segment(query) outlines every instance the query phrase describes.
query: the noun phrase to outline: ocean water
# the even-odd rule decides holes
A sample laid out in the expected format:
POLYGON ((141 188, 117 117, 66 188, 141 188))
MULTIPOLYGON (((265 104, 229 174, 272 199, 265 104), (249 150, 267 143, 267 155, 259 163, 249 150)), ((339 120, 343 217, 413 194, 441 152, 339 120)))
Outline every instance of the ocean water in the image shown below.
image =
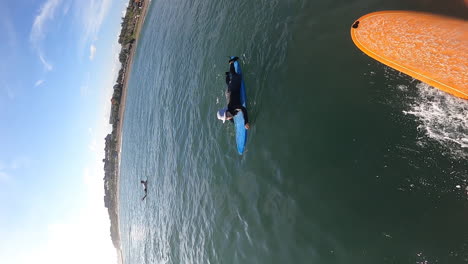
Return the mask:
POLYGON ((354 20, 369 12, 388 9, 420 10, 461 17, 464 13, 463 1, 400 0, 396 1, 370 0, 239 0, 235 1, 181 0, 153 0, 143 28, 130 79, 123 130, 120 197, 120 223, 124 263, 345 263, 349 264, 404 263, 468 263, 468 102, 448 95, 372 60, 357 49, 350 39, 349 30, 354 20), (227 58, 231 55, 239 55, 244 73, 251 126, 246 151, 243 156, 237 155, 233 126, 216 120, 216 110, 226 105, 224 72, 228 71, 227 58), (142 180, 148 180, 148 197, 143 201, 142 180))

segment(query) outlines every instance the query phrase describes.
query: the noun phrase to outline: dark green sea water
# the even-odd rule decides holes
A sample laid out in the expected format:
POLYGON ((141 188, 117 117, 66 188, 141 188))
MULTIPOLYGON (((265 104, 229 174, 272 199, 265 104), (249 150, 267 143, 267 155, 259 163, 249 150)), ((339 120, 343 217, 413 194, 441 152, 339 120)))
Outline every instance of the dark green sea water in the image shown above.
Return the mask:
POLYGON ((420 10, 461 17, 466 14, 462 1, 400 0, 396 1, 362 0, 238 0, 234 1, 184 0, 153 0, 141 34, 128 90, 122 150, 120 206, 121 232, 125 264, 158 263, 335 263, 357 264, 392 263, 468 263, 468 116, 468 102, 448 95, 379 64, 359 51, 350 40, 349 29, 354 20, 369 12, 390 9, 420 10), (251 128, 244 156, 237 155, 233 126, 216 120, 216 110, 225 104, 224 72, 228 70, 227 59, 229 55, 240 55, 246 84, 251 128), (148 179, 148 198, 142 202, 141 179, 148 179))

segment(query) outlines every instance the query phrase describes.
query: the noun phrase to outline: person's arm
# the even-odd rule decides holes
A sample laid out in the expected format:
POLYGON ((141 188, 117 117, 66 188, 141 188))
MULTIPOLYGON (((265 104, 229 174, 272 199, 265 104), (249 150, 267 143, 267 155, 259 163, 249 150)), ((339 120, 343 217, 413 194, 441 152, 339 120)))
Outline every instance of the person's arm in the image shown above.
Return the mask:
POLYGON ((249 123, 248 120, 248 115, 247 110, 244 106, 240 106, 240 108, 244 116, 244 120, 246 122, 244 122, 245 124, 249 123))
POLYGON ((229 85, 230 80, 230 76, 229 72, 227 72, 225 73, 226 77, 226 81, 225 79, 227 85, 229 85))
POLYGON ((230 73, 233 74, 237 74, 237 72, 235 70, 234 61, 230 62, 230 73))
POLYGON ((228 73, 227 71, 225 74, 226 76, 226 83, 228 86, 228 91, 230 90, 229 85, 229 84, 231 81, 231 75, 237 74, 235 70, 234 62, 238 59, 238 57, 234 57, 236 58, 229 60, 230 69, 228 73))
POLYGON ((235 105, 237 106, 232 106, 228 108, 228 110, 231 114, 235 115, 236 112, 240 110, 242 111, 244 118, 244 124, 247 124, 248 122, 248 115, 247 110, 244 106, 240 105, 235 105))
POLYGON ((239 107, 238 105, 238 110, 239 108, 242 112, 244 117, 244 124, 246 129, 249 129, 250 127, 248 117, 247 110, 244 106, 240 105, 239 107))

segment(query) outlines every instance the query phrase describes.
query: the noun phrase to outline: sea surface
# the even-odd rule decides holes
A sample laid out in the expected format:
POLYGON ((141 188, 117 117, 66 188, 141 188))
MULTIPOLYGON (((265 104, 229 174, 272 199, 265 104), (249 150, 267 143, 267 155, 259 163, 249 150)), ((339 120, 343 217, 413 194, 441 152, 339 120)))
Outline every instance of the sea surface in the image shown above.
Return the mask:
POLYGON ((120 224, 124 264, 161 263, 305 263, 329 264, 436 263, 447 264, 468 262, 468 102, 454 97, 397 72, 369 58, 353 45, 349 31, 354 20, 371 11, 396 9, 425 11, 460 17, 467 15, 463 1, 397 0, 216 0, 153 0, 143 27, 129 83, 123 131, 120 196, 120 224), (218 122, 215 111, 226 104, 224 74, 228 69, 227 59, 231 55, 239 55, 244 74, 251 125, 245 154, 240 156, 236 150, 233 124, 218 122), (148 179, 148 197, 142 201, 144 193, 140 182, 148 179))

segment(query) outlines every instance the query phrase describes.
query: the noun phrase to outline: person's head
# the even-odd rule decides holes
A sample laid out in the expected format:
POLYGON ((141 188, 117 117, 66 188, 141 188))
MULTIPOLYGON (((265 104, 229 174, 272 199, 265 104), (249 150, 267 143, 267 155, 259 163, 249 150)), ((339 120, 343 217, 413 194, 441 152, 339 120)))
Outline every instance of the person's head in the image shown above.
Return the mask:
POLYGON ((218 110, 217 114, 217 118, 222 121, 223 121, 223 123, 227 120, 229 120, 233 118, 233 116, 228 110, 227 112, 227 108, 223 108, 219 110, 218 110))
POLYGON ((146 182, 144 180, 140 180, 142 181, 140 182, 144 184, 146 182))
POLYGON ((217 118, 223 122, 224 123, 227 119, 227 108, 221 108, 223 109, 219 109, 217 113, 217 118))

